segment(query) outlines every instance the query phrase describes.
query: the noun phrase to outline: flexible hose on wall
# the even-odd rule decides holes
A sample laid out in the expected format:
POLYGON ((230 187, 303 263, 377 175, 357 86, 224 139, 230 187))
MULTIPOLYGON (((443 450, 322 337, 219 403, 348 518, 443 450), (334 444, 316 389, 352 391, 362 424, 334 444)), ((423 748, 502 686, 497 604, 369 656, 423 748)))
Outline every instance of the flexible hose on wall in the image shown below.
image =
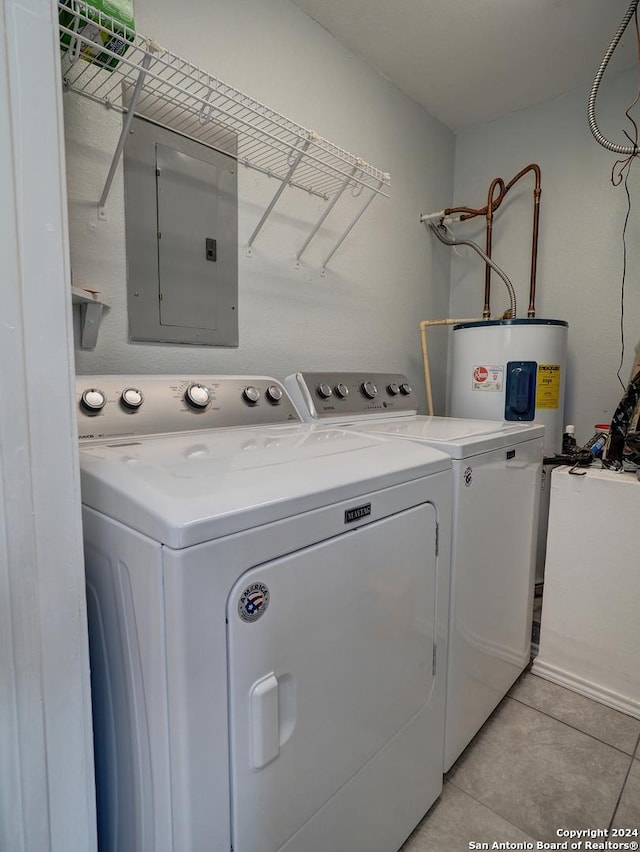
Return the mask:
POLYGON ((456 239, 452 236, 450 231, 441 223, 437 224, 429 220, 427 224, 440 241, 449 246, 454 246, 465 245, 473 248, 488 265, 501 277, 507 288, 509 294, 511 318, 516 318, 516 295, 512 283, 504 271, 474 242, 470 240, 456 239))
POLYGON ((625 146, 613 143, 606 139, 599 130, 595 117, 595 104, 600 84, 606 68, 631 18, 635 13, 640 0, 632 0, 632 1, 605 54, 596 74, 589 98, 588 107, 588 120, 590 129, 595 139, 600 145, 613 152, 624 155, 636 155, 638 151, 637 146, 625 146))

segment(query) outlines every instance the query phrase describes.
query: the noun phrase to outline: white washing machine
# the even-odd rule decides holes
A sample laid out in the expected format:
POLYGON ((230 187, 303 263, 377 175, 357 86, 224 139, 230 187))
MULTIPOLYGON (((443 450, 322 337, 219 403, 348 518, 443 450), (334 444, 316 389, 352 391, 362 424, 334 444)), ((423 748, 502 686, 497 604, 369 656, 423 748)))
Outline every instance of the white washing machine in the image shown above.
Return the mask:
POLYGON ((375 373, 313 373, 293 374, 284 382, 303 417, 323 424, 336 423, 441 449, 453 459, 453 527, 444 770, 449 769, 529 662, 535 570, 536 544, 544 426, 417 415, 417 398, 404 375, 375 373))
POLYGON ((447 456, 425 447, 332 428, 321 430, 302 424, 281 384, 272 379, 255 377, 89 376, 77 380, 79 436, 91 660, 100 852, 328 852, 395 852, 441 791, 450 550, 451 463, 447 456))

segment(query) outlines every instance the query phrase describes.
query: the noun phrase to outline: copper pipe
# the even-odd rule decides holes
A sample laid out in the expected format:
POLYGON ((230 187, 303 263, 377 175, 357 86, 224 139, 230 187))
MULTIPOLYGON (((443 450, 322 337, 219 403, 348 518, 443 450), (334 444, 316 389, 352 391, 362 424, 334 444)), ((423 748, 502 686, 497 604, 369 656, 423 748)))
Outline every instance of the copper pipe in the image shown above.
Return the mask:
MULTIPOLYGON (((493 213, 494 207, 494 196, 496 187, 500 188, 497 203, 500 203, 506 191, 504 181, 498 177, 492 181, 489 188, 486 209, 486 255, 491 258, 492 242, 493 213)), ((491 269, 490 264, 485 264, 485 284, 483 314, 483 318, 489 318, 491 314, 490 305, 491 269)))
MULTIPOLYGON (((491 258, 493 216, 508 192, 521 178, 531 171, 535 173, 533 224, 529 301, 527 317, 535 317, 535 305, 539 227, 539 212, 541 192, 541 171, 539 165, 532 163, 520 170, 506 185, 501 178, 495 178, 490 185, 487 204, 482 208, 472 208, 465 206, 447 208, 444 212, 445 216, 460 214, 460 222, 480 216, 486 217, 487 223, 487 256, 491 258), (494 194, 496 185, 499 189, 498 195, 494 199, 494 194)), ((490 316, 490 266, 487 264, 485 274, 485 295, 483 311, 483 318, 490 316)))
POLYGON ((534 207, 533 224, 532 247, 529 302, 527 316, 533 318, 536 314, 535 308, 536 286, 538 245, 540 204, 541 190, 538 172, 536 186, 534 190, 534 207))
POLYGON ((539 212, 541 192, 541 171, 539 165, 532 163, 521 170, 505 187, 505 195, 514 184, 530 171, 534 171, 535 177, 533 222, 532 245, 529 300, 527 315, 530 318, 535 317, 535 306, 537 263, 539 227, 539 212))
POLYGON ((446 217, 447 216, 458 213, 468 214, 460 217, 462 221, 472 218, 479 215, 484 215, 486 208, 482 209, 476 209, 463 206, 461 207, 457 207, 447 208, 443 211, 446 217))
MULTIPOLYGON (((487 212, 487 206, 480 208, 472 208, 465 206, 446 208, 443 212, 445 216, 461 213, 460 221, 465 221, 480 216, 486 216, 487 212)), ((494 180, 499 181, 501 190, 498 198, 493 200, 492 207, 494 212, 498 208, 502 201, 505 193, 505 185, 502 179, 498 178, 494 180)))

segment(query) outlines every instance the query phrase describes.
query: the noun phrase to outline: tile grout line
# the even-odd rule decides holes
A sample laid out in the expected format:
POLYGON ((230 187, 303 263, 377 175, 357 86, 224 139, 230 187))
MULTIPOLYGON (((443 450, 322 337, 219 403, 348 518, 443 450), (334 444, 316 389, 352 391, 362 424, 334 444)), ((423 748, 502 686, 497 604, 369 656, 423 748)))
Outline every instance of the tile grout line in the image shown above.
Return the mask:
POLYGON ((454 781, 448 780, 447 782, 464 794, 508 824, 520 831, 532 840, 537 840, 538 838, 533 837, 526 829, 510 820, 468 791, 457 785, 454 781))
POLYGON ((608 746, 626 756, 630 756, 633 758, 638 746, 640 742, 640 735, 631 755, 623 749, 610 743, 563 720, 558 718, 547 712, 523 701, 514 696, 507 694, 506 697, 521 704, 521 705, 540 713, 545 716, 589 737, 602 744, 608 746))
MULTIPOLYGON (((635 757, 631 755, 629 766, 616 801, 608 828, 610 830, 612 827, 627 783, 634 763, 635 757)), ((640 742, 640 735, 637 741, 640 742)))
MULTIPOLYGON (((583 734, 623 755, 629 759, 629 765, 614 807, 612 816, 609 825, 609 829, 612 827, 632 768, 636 759, 640 760, 640 733, 637 737, 630 754, 622 749, 560 719, 511 695, 507 694, 506 696, 519 704, 552 720, 558 722, 575 731, 583 734)), ((449 783, 461 792, 508 824, 530 837, 532 836, 527 829, 507 818, 472 793, 462 787, 448 776, 453 772, 453 767, 445 775, 445 783, 449 783)))
POLYGON ((612 817, 609 824, 609 830, 611 830, 616 817, 621 800, 623 795, 632 769, 639 752, 640 746, 640 735, 638 735, 634 752, 631 756, 631 759, 629 767, 623 783, 613 811, 612 817))

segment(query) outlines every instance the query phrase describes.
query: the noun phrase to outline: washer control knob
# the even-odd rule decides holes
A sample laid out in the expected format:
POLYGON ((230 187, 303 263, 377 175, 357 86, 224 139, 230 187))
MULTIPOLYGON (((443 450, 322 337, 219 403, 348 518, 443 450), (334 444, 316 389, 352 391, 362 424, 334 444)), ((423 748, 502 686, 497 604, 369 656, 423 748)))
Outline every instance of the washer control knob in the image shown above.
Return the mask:
POLYGON ((273 404, 278 404, 282 399, 283 395, 283 391, 278 385, 272 385, 267 388, 266 392, 266 396, 269 402, 273 404))
POLYGON ((387 390, 390 396, 396 396, 400 393, 400 389, 397 383, 393 382, 387 386, 387 390))
POLYGON ((259 401, 260 397, 260 391, 256 387, 252 386, 247 386, 243 391, 243 397, 245 401, 251 404, 255 404, 259 401))
POLYGON ((376 386, 372 381, 366 381, 361 384, 361 390, 365 397, 372 400, 377 396, 378 390, 376 386))
POLYGON ((340 383, 336 385, 335 390, 336 395, 340 398, 343 399, 347 397, 349 393, 349 388, 344 383, 340 383))
POLYGON ((126 409, 135 410, 141 407, 144 400, 143 394, 138 388, 129 387, 124 389, 121 395, 121 403, 126 409))
POLYGON ((86 413, 93 414, 97 414, 106 405, 106 396, 104 392, 95 388, 91 388, 83 391, 81 398, 81 404, 86 413))
POLYGON ((320 397, 324 399, 329 399, 332 395, 332 390, 330 386, 325 383, 321 383, 317 388, 317 392, 320 397))
POLYGON ((412 393, 412 389, 410 385, 405 382, 400 385, 400 391, 404 396, 408 396, 412 393))
POLYGON ((210 390, 205 386, 200 384, 194 383, 189 385, 185 393, 185 400, 193 407, 197 409, 203 409, 207 407, 211 399, 210 390))

